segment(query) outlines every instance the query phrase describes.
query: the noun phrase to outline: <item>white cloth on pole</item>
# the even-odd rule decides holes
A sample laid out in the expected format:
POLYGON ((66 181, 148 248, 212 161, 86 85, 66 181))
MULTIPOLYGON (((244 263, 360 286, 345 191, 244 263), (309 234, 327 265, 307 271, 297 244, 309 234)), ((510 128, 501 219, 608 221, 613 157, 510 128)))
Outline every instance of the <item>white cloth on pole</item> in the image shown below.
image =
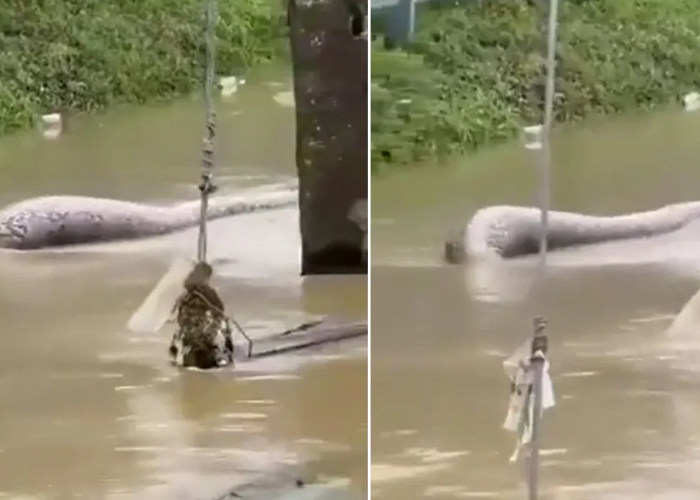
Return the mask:
MULTIPOLYGON (((529 339, 508 358, 503 363, 504 369, 511 382, 512 386, 507 414, 503 428, 516 434, 517 438, 515 449, 509 460, 513 462, 517 460, 523 446, 531 441, 532 435, 532 428, 534 405, 534 395, 532 391, 534 379, 534 370, 530 369, 532 339, 529 339)), ((541 411, 551 408, 555 405, 553 385, 549 372, 549 362, 543 354, 544 360, 542 374, 542 404, 541 411)))

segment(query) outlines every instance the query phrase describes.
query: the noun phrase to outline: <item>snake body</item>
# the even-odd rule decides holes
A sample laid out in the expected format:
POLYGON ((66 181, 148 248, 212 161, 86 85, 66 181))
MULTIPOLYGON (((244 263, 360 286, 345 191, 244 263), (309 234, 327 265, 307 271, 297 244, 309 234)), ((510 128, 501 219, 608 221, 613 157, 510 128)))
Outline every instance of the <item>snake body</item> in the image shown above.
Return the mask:
MULTIPOLYGON (((681 229, 700 218, 700 202, 689 202, 664 206, 658 209, 613 216, 598 216, 559 211, 550 211, 547 235, 548 249, 554 251, 579 246, 619 240, 645 238, 669 233, 681 229)), ((541 230, 540 209, 532 207, 512 206, 490 206, 477 211, 465 227, 460 231, 451 234, 445 244, 445 259, 449 262, 459 262, 470 256, 491 253, 507 259, 534 254, 539 251, 541 230)))
MULTIPOLYGON (((24 200, 0 209, 0 248, 9 248, 19 250, 32 250, 53 247, 142 238, 166 234, 198 225, 200 213, 200 201, 191 201, 168 206, 162 206, 112 199, 75 196, 48 196, 24 200)), ((298 204, 298 190, 286 190, 252 196, 216 196, 209 200, 208 220, 229 216, 292 207, 298 204)))

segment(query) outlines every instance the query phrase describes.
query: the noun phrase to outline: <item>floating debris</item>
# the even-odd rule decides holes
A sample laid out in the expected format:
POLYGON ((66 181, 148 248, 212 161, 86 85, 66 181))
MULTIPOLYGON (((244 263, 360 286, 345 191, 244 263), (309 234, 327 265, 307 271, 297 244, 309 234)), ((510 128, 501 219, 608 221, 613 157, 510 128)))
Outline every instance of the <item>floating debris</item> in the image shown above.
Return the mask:
POLYGON ((666 331, 666 336, 677 339, 690 339, 697 338, 698 325, 700 325, 700 290, 698 290, 686 303, 672 322, 666 331))
POLYGON ((129 330, 135 333, 155 333, 166 323, 179 296, 182 292, 183 283, 188 274, 192 271, 194 264, 191 260, 183 257, 178 257, 173 262, 170 268, 131 317, 127 326, 129 330))
POLYGON ((278 92, 272 98, 280 105, 284 107, 288 107, 292 108, 295 107, 295 100, 294 93, 291 89, 286 91, 278 92))
POLYGON ((277 473, 263 476, 258 479, 231 488, 211 500, 245 499, 266 500, 360 500, 358 492, 352 489, 348 480, 340 478, 307 478, 277 473))
POLYGON ((693 112, 700 110, 700 93, 696 92, 690 92, 683 97, 683 103, 685 111, 693 112))
POLYGON ((523 133, 524 145, 526 149, 531 150, 539 150, 543 148, 542 125, 534 125, 522 128, 523 133))
POLYGON ((235 76, 231 76, 227 77, 219 77, 219 87, 221 90, 221 95, 224 97, 230 97, 238 91, 239 86, 245 84, 245 80, 239 78, 235 76))
POLYGON ((62 118, 59 112, 51 114, 43 115, 40 122, 41 126, 41 133, 44 138, 49 139, 56 139, 61 135, 63 128, 62 118))

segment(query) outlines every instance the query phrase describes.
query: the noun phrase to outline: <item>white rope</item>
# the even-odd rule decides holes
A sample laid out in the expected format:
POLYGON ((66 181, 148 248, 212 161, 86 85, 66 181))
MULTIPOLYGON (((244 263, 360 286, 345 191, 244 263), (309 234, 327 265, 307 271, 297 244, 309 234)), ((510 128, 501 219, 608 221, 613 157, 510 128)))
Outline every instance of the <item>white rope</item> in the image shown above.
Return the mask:
POLYGON ((206 7, 206 54, 204 86, 204 95, 206 110, 206 130, 202 148, 202 163, 201 182, 199 186, 201 199, 197 257, 199 261, 205 261, 207 253, 207 218, 209 195, 216 189, 212 182, 215 159, 214 142, 216 133, 215 112, 213 100, 213 89, 214 85, 216 48, 215 43, 217 16, 217 0, 208 0, 206 7))

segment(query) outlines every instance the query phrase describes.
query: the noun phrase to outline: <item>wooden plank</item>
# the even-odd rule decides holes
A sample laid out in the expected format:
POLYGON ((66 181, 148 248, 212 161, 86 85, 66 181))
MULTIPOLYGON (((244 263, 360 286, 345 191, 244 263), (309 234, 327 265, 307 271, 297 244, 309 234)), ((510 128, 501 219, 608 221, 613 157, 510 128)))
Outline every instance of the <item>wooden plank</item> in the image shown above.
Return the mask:
POLYGON ((314 347, 367 336, 368 330, 366 322, 349 322, 336 318, 326 318, 326 319, 305 323, 284 332, 274 334, 258 339, 253 339, 252 349, 249 353, 249 346, 247 342, 241 341, 236 342, 234 353, 237 362, 253 360, 291 352, 300 351, 314 347))
POLYGON ((238 485, 218 495, 213 500, 245 499, 250 500, 359 500, 359 496, 344 488, 339 488, 319 482, 307 482, 302 479, 289 477, 282 480, 274 475, 270 478, 263 478, 238 485))

